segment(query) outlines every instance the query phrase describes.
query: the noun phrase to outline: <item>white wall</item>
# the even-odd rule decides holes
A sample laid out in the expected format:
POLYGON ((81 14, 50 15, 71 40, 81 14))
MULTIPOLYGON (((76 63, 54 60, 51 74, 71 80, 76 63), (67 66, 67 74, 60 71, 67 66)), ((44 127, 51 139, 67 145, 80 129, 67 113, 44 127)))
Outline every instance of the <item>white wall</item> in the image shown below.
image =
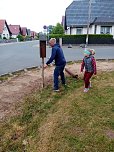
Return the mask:
POLYGON ((97 25, 96 30, 96 34, 100 34, 101 26, 102 25, 97 25))
MULTIPOLYGON (((89 34, 94 34, 95 29, 95 25, 92 25, 89 29, 89 34)), ((97 25, 96 30, 96 34, 100 34, 101 30, 101 25, 97 25)), ((73 35, 74 34, 75 36, 76 32, 76 28, 71 28, 71 35, 73 35)), ((83 28, 82 33, 83 34, 87 34, 87 28, 83 28)), ((114 24, 112 27, 112 33, 111 33, 113 36, 114 38, 114 24)), ((70 35, 70 28, 68 28, 68 29, 65 34, 66 34, 70 35)))
POLYGON ((112 27, 112 33, 114 39, 114 24, 112 27))
MULTIPOLYGON (((76 28, 71 28, 71 35, 75 35, 76 33, 76 28)), ((93 27, 89 29, 89 34, 94 34, 94 27, 93 27)), ((82 28, 82 34, 87 34, 87 28, 82 28)), ((66 34, 70 34, 70 29, 69 27, 66 33, 66 34)))
POLYGON ((83 34, 87 34, 87 28, 83 28, 83 34))
POLYGON ((70 28, 68 26, 68 28, 65 33, 65 34, 70 35, 70 28))
POLYGON ((17 35, 13 35, 10 37, 15 38, 17 37, 17 35))
POLYGON ((95 25, 92 25, 90 34, 96 34, 94 33, 95 31, 95 25))
POLYGON ((4 29, 2 35, 1 35, 3 39, 4 35, 8 40, 10 37, 10 35, 6 25, 4 25, 4 29))
POLYGON ((71 28, 71 35, 75 34, 74 35, 77 33, 76 32, 76 28, 71 28))

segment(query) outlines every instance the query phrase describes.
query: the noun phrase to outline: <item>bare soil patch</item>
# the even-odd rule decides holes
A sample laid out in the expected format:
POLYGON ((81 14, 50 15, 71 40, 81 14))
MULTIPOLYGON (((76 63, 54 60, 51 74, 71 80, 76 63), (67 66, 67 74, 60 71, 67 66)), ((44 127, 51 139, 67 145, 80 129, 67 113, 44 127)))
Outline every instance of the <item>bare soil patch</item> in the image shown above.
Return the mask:
MULTIPOLYGON (((0 120, 4 120, 6 118, 17 114, 18 113, 17 106, 18 105, 22 103, 24 97, 29 94, 36 90, 41 89, 42 89, 42 69, 31 69, 31 70, 21 73, 20 75, 9 78, 7 81, 0 83, 0 120)), ((112 61, 97 61, 97 70, 98 72, 103 71, 114 71, 114 62, 112 61)), ((53 66, 46 69, 45 70, 45 85, 49 84, 53 79, 53 71, 54 67, 53 66)), ((67 63, 66 67, 68 68, 72 71, 80 76, 80 63, 75 63, 68 65, 67 63)), ((65 75, 68 75, 66 72, 65 75)))

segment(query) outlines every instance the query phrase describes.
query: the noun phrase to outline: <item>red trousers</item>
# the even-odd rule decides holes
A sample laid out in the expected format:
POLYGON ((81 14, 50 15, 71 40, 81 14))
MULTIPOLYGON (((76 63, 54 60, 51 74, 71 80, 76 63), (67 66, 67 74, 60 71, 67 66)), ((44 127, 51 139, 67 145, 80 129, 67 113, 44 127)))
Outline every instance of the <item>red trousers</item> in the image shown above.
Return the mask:
POLYGON ((86 72, 85 70, 84 74, 84 78, 85 88, 88 88, 90 83, 90 78, 92 77, 93 73, 94 72, 86 72))

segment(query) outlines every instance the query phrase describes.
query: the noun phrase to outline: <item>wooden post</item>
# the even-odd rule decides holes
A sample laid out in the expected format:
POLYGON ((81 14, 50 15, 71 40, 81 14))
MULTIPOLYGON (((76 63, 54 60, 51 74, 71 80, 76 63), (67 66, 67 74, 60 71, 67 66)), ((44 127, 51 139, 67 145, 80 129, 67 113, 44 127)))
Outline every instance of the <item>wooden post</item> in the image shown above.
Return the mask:
POLYGON ((40 46, 40 58, 42 58, 42 86, 44 89, 44 59, 46 56, 46 35, 40 34, 39 37, 40 42, 39 40, 40 46))
POLYGON ((42 86, 44 89, 44 58, 42 58, 42 86))

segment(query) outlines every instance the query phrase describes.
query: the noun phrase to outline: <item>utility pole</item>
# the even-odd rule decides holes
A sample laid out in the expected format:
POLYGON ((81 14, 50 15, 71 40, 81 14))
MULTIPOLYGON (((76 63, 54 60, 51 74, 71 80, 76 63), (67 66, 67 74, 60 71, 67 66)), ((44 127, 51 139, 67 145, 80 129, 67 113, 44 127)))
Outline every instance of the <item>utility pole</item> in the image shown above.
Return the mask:
POLYGON ((86 48, 88 44, 89 31, 90 23, 91 11, 91 4, 92 0, 89 0, 89 6, 88 13, 88 17, 87 30, 86 43, 86 48))

